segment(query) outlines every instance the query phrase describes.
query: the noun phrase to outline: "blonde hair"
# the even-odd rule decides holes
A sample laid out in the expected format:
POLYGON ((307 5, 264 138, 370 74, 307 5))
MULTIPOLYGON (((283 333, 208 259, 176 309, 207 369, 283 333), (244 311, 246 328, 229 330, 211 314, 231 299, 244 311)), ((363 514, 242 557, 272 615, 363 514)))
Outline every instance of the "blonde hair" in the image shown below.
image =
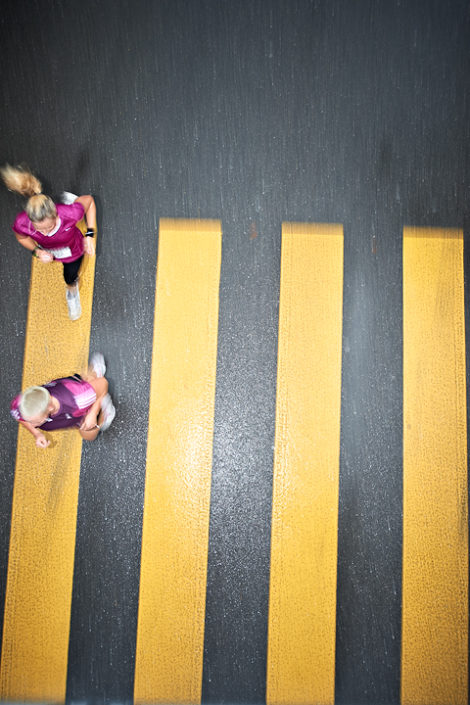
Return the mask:
POLYGON ((37 386, 33 386, 28 388, 22 393, 19 405, 20 414, 24 420, 28 421, 28 420, 46 413, 50 402, 50 393, 43 387, 37 386))
POLYGON ((40 222, 47 218, 54 218, 57 214, 57 209, 52 199, 48 196, 42 193, 42 184, 32 173, 27 167, 19 166, 13 167, 7 163, 0 171, 3 180, 8 189, 16 192, 28 198, 25 210, 28 216, 32 222, 40 222))

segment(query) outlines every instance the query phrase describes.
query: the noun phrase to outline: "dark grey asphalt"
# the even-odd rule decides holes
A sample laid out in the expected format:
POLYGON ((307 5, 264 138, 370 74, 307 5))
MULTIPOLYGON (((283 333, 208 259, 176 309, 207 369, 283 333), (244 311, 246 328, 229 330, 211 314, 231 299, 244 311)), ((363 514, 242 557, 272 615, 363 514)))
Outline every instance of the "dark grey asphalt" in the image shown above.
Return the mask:
MULTIPOLYGON (((465 0, 135 0, 37 0, 26 4, 5 0, 0 18, 0 53, 2 72, 0 162, 26 162, 42 176, 51 194, 66 189, 95 195, 99 207, 100 249, 97 264, 91 348, 104 351, 120 414, 108 436, 85 449, 81 481, 67 690, 69 703, 118 703, 132 700, 155 269, 158 246, 156 234, 159 217, 220 217, 224 229, 203 691, 203 703, 260 703, 264 700, 281 222, 289 220, 344 223, 345 233, 345 279, 336 683, 336 703, 376 705, 399 702, 402 411, 401 406, 401 237, 404 224, 464 227, 468 237, 470 192, 469 132, 470 8, 465 0)), ((2 240, 0 264, 3 383, 1 387, 0 604, 4 598, 16 430, 6 411, 10 400, 20 388, 30 262, 8 230, 22 202, 4 189, 0 193, 2 240)))

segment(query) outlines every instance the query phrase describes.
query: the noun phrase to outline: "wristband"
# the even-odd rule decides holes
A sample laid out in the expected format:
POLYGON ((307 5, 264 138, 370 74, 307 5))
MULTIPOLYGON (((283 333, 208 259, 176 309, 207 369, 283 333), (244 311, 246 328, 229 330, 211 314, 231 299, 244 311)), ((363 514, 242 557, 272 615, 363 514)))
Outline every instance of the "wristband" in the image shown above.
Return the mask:
POLYGON ((37 251, 39 249, 37 245, 33 250, 32 253, 33 256, 37 258, 38 258, 37 251))
POLYGON ((84 235, 86 237, 93 237, 95 236, 95 232, 92 228, 88 228, 84 235))

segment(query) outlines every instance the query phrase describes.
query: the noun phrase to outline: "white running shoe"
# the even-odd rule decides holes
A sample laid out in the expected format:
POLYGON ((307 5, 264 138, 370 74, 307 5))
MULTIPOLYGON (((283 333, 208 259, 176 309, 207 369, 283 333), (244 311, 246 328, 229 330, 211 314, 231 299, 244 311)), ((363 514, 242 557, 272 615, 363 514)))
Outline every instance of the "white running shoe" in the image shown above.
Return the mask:
POLYGON ((89 366, 95 373, 97 378, 101 378, 105 376, 106 370, 106 366, 105 362, 104 357, 101 353, 94 353, 91 357, 89 362, 89 366))
POLYGON ((61 203, 69 205, 75 202, 78 197, 78 196, 70 192, 64 191, 61 195, 61 203))
POLYGON ((69 318, 73 321, 79 319, 82 313, 78 285, 75 285, 73 289, 66 288, 66 299, 68 308, 69 318))
POLYGON ((101 405, 101 409, 103 420, 100 426, 100 430, 103 431, 107 430, 110 426, 116 415, 116 410, 114 406, 109 393, 107 393, 103 398, 101 405))

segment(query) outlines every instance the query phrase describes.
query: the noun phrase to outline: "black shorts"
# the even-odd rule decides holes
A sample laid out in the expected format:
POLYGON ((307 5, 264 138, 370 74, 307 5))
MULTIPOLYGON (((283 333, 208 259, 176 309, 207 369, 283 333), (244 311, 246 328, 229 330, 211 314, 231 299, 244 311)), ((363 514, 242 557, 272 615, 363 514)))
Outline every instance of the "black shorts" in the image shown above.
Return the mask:
POLYGON ((63 273, 66 284, 70 286, 74 284, 77 280, 79 271, 84 255, 81 255, 78 259, 71 262, 63 263, 63 273))

